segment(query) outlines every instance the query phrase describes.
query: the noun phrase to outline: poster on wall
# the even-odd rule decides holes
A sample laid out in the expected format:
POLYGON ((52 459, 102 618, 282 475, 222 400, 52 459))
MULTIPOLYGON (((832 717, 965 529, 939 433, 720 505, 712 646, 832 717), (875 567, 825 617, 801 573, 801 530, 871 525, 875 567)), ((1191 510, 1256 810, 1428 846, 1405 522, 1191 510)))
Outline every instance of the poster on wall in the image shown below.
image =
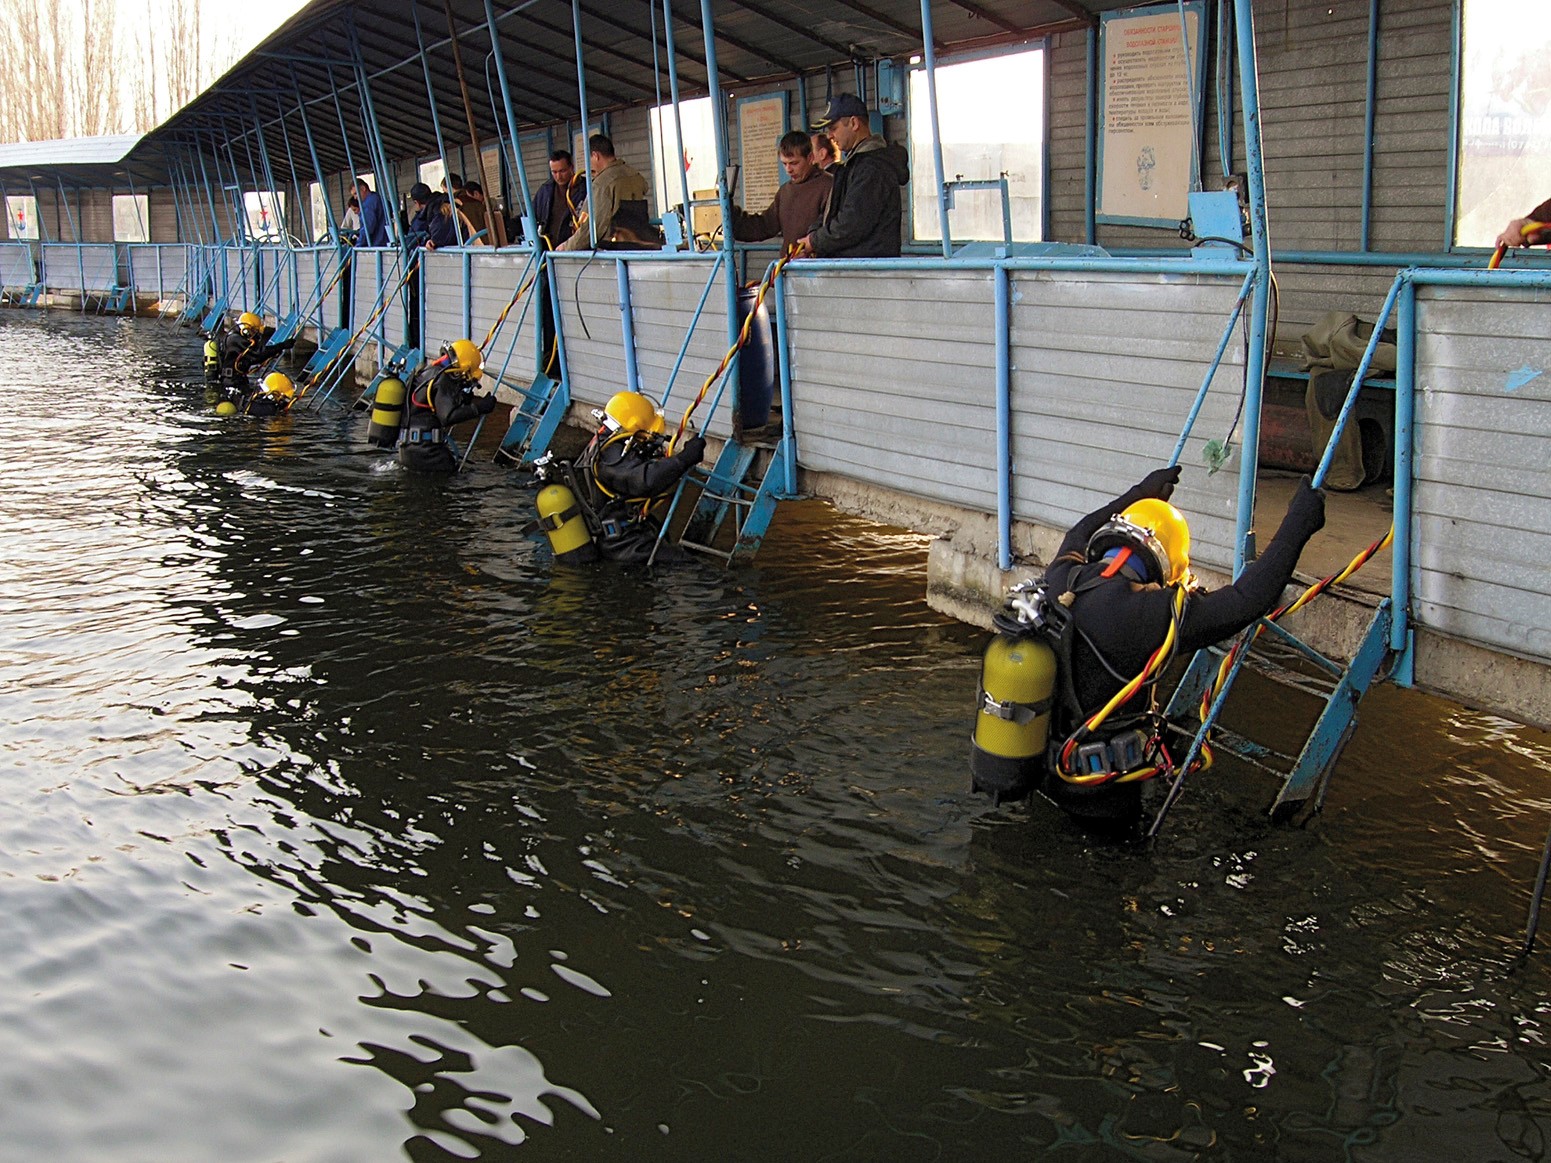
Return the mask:
POLYGON ((1104 14, 1100 30, 1100 100, 1097 220, 1103 222, 1174 226, 1188 214, 1187 195, 1197 182, 1205 68, 1200 49, 1204 12, 1203 0, 1190 0, 1182 6, 1172 4, 1104 14))
POLYGON ((741 196, 738 200, 745 209, 756 213, 763 210, 771 204, 785 175, 778 156, 779 139, 787 132, 787 98, 785 91, 740 99, 738 103, 739 155, 741 166, 741 196))

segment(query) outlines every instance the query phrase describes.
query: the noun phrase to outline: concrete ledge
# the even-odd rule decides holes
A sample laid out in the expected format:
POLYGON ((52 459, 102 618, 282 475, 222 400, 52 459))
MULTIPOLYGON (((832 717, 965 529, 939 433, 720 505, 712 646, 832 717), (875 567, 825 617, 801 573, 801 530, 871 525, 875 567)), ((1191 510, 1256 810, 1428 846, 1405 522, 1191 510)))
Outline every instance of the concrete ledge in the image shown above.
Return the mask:
MULTIPOLYGON (((1066 532, 1024 522, 1013 525, 1014 567, 1004 572, 996 564, 997 535, 994 517, 823 474, 803 473, 799 478, 805 490, 847 513, 934 535, 928 551, 926 598, 931 609, 988 630, 1009 585, 1040 574, 1066 532)), ((1470 707, 1544 729, 1551 729, 1551 667, 1422 629, 1416 635, 1415 661, 1416 687, 1470 707)), ((1380 598, 1348 587, 1337 587, 1286 621, 1286 626, 1317 651, 1339 660, 1350 659, 1368 626, 1380 598)), ((1213 589, 1229 583, 1228 577, 1201 569, 1202 580, 1213 589)), ((1316 577, 1298 573, 1299 584, 1286 592, 1289 601, 1316 577)))

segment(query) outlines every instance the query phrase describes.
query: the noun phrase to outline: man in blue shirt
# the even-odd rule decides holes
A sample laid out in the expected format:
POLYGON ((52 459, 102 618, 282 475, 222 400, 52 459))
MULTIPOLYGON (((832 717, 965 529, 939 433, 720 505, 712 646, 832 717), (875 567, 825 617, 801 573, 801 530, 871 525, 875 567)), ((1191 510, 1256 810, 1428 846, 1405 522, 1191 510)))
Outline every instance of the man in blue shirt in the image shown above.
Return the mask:
POLYGON ((371 247, 385 247, 389 245, 389 241, 386 209, 382 199, 372 188, 364 178, 357 178, 360 203, 360 245, 371 247))

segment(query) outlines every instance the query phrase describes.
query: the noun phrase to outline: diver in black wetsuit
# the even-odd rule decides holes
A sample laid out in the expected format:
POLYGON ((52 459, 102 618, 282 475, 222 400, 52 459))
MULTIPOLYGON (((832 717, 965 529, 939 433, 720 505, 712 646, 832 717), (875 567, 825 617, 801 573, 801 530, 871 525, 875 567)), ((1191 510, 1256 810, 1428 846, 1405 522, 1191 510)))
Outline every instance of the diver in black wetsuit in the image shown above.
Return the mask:
POLYGON ((242 408, 243 414, 255 417, 272 417, 288 412, 295 400, 295 390, 293 382, 283 373, 277 371, 267 374, 258 390, 246 396, 242 408))
POLYGON ((278 343, 268 342, 274 330, 265 327, 261 318, 254 314, 245 312, 239 317, 236 327, 227 334, 221 343, 220 352, 221 385, 227 397, 237 403, 253 393, 250 378, 264 361, 295 346, 295 338, 278 343))
POLYGON ((651 400, 638 392, 617 392, 606 404, 600 428, 576 462, 574 474, 585 495, 588 523, 603 558, 619 561, 646 561, 656 545, 662 525, 651 511, 651 502, 672 492, 684 475, 704 459, 705 439, 696 433, 670 454, 667 450, 666 421, 651 400))
POLYGON ((488 414, 496 407, 494 392, 483 395, 474 394, 483 372, 482 353, 469 339, 459 339, 444 346, 441 356, 419 372, 409 388, 404 429, 398 448, 398 460, 404 466, 415 471, 444 473, 457 471, 458 460, 449 444, 449 429, 455 425, 488 414))
MULTIPOLYGON (((1183 516, 1168 501, 1181 474, 1178 465, 1154 471, 1131 490, 1080 520, 1067 534, 1045 574, 1046 593, 1070 609, 1075 632, 1063 714, 1057 714, 1057 739, 1097 712, 1136 675, 1140 674, 1167 636, 1176 614, 1176 593, 1185 586, 1185 596, 1178 610, 1176 654, 1184 655, 1229 638, 1269 612, 1289 582, 1305 543, 1324 525, 1324 495, 1304 477, 1273 540, 1229 587, 1211 592, 1198 588, 1189 571, 1189 530, 1183 516)), ((1072 813, 1114 817, 1130 814, 1140 807, 1140 782, 1074 786, 1051 770, 1045 777, 1045 793, 1072 813)))

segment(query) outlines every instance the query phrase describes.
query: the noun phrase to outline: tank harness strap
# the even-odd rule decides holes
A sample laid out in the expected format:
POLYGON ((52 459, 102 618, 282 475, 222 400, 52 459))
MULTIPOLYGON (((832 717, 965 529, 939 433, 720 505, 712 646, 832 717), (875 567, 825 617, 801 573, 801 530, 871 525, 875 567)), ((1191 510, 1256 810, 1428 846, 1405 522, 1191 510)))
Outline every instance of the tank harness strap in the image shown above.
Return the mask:
POLYGON ((444 443, 447 437, 445 432, 438 428, 410 428, 405 432, 404 439, 407 444, 437 444, 444 443))
POLYGON ((982 690, 981 695, 982 699, 981 710, 992 717, 1022 725, 1050 711, 1054 704, 1054 696, 1049 697, 1034 703, 1023 703, 999 700, 982 690))
POLYGON ((557 530, 570 520, 580 514, 582 510, 580 504, 574 504, 563 511, 546 516, 541 516, 533 523, 537 528, 549 532, 557 530))

